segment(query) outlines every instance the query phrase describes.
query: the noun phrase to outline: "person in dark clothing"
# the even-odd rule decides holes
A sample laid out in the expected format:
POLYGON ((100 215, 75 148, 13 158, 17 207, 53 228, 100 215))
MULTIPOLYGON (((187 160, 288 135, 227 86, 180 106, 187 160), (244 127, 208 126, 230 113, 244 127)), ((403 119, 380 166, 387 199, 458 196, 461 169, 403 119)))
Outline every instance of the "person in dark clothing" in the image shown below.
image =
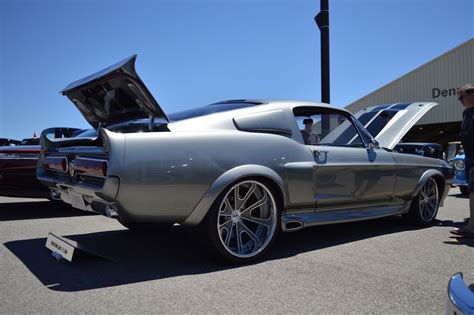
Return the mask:
POLYGON ((309 118, 303 120, 303 124, 305 125, 305 129, 301 131, 305 145, 313 145, 318 144, 320 140, 318 136, 314 134, 312 129, 313 123, 313 119, 309 118))
POLYGON ((463 117, 460 134, 460 138, 465 154, 465 166, 466 178, 468 182, 469 192, 470 217, 467 223, 464 227, 455 229, 451 231, 454 234, 470 237, 474 237, 474 161, 474 86, 471 84, 467 84, 458 90, 458 99, 465 108, 463 112, 463 117))

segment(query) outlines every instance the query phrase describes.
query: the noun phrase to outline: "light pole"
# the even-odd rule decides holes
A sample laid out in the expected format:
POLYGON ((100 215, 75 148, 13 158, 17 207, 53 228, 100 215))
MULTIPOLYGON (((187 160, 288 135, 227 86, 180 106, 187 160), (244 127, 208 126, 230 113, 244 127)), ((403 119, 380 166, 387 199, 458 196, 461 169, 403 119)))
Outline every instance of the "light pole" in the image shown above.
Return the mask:
MULTIPOLYGON (((329 50, 329 11, 328 0, 320 0, 320 12, 316 15, 314 19, 320 30, 321 36, 320 35, 321 57, 321 102, 330 104, 330 73, 329 50)), ((325 136, 330 130, 330 120, 327 115, 323 115, 321 121, 321 127, 322 135, 325 136)))
POLYGON ((330 103, 330 74, 329 70, 330 66, 329 57, 329 15, 328 0, 320 0, 321 9, 314 19, 320 30, 321 36, 320 35, 321 49, 321 101, 326 103, 330 103))

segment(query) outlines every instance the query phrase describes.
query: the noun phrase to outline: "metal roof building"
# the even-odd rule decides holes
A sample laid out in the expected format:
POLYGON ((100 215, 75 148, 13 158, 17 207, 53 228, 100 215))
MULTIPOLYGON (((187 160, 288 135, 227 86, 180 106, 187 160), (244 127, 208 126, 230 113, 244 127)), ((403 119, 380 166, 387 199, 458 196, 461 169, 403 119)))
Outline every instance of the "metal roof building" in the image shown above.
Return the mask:
POLYGON ((474 84, 474 38, 466 42, 395 80, 347 106, 346 109, 355 112, 363 108, 379 104, 403 102, 435 102, 439 105, 424 116, 412 130, 405 136, 404 141, 417 141, 438 142, 445 145, 450 141, 457 141, 463 108, 457 99, 456 90, 467 83, 474 84))

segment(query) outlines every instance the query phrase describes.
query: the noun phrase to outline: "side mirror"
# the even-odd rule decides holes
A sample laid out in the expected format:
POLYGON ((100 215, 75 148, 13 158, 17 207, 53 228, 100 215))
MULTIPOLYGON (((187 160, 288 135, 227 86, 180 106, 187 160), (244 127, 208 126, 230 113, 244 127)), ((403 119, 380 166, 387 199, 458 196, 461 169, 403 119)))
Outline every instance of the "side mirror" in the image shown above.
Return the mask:
POLYGON ((379 143, 374 139, 373 139, 366 145, 366 149, 369 151, 371 151, 379 147, 379 143))

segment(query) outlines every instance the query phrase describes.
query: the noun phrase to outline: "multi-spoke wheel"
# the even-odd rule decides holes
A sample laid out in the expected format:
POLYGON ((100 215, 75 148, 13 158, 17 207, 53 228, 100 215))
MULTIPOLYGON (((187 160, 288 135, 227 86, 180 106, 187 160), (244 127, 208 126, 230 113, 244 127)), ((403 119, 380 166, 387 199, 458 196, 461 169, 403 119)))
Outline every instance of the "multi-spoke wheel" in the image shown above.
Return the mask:
POLYGON ((257 180, 244 180, 235 184, 222 193, 212 208, 207 222, 209 229, 211 239, 217 250, 226 258, 232 261, 244 263, 261 257, 271 244, 279 230, 280 215, 279 210, 279 206, 273 192, 263 183, 257 180))
POLYGON ((438 186, 434 178, 429 178, 426 182, 422 187, 418 195, 413 199, 409 214, 410 219, 415 223, 421 225, 429 225, 433 224, 437 214, 439 206, 439 202, 440 198, 438 190, 438 186))

